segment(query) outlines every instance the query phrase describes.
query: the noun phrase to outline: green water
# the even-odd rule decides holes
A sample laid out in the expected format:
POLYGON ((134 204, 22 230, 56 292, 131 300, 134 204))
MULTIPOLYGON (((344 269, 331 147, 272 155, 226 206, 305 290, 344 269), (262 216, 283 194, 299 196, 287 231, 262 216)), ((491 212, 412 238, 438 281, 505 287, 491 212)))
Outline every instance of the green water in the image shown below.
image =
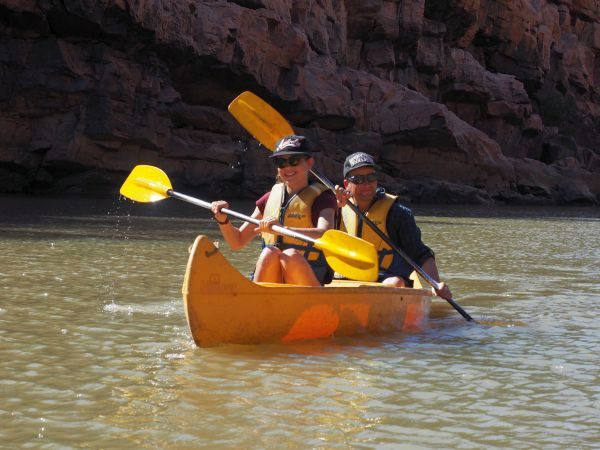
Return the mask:
MULTIPOLYGON (((600 298, 600 213, 599 209, 414 207, 425 241, 435 249, 441 271, 460 304, 476 319, 499 320, 499 326, 468 325, 458 314, 435 321, 421 333, 338 339, 290 345, 195 347, 186 325, 180 294, 188 247, 198 233, 218 238, 218 229, 203 209, 169 200, 157 205, 135 205, 108 199, 35 199, 3 197, 0 206, 0 448, 159 448, 164 449, 239 448, 344 449, 350 448, 589 449, 600 447, 600 326, 596 316, 600 298)), ((222 246, 223 251, 243 273, 252 270, 259 243, 237 254, 222 246)), ((241 212, 251 212, 250 202, 233 205, 241 212)))

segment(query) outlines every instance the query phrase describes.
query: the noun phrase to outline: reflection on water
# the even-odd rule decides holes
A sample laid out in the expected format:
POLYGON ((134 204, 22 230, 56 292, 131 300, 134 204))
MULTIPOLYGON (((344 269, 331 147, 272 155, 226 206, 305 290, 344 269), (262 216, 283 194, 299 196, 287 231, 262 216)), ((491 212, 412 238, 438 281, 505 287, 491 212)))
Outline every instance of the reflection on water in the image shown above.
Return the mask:
MULTIPOLYGON (((179 295, 190 242, 200 233, 219 239, 217 227, 204 210, 168 201, 148 209, 115 201, 7 199, 0 200, 0 419, 0 448, 300 448, 597 448, 600 428, 599 330, 596 312, 599 295, 600 221, 597 209, 518 209, 414 208, 426 241, 435 249, 440 267, 459 302, 473 317, 504 321, 505 326, 468 325, 458 314, 433 320, 429 329, 418 333, 360 337, 284 345, 195 347, 188 331, 179 295)), ((222 246, 222 250, 244 274, 252 271, 259 243, 237 254, 222 246)), ((249 213, 253 205, 241 202, 232 208, 249 213)))

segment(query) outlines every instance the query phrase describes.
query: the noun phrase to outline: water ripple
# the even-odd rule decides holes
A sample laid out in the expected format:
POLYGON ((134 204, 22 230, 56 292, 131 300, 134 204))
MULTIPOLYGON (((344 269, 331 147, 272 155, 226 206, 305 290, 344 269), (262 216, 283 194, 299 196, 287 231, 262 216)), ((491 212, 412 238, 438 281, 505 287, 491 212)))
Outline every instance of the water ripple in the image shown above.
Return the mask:
MULTIPOLYGON (((194 347, 179 298, 189 243, 200 231, 217 238, 215 224, 192 219, 120 218, 120 231, 116 232, 113 218, 105 224, 100 218, 75 220, 46 218, 47 232, 34 221, 10 218, 1 224, 0 253, 7 262, 0 271, 0 448, 160 448, 171 449, 224 448, 438 448, 597 449, 600 419, 599 324, 597 317, 599 245, 591 245, 600 233, 600 222, 592 217, 534 218, 529 210, 524 216, 488 217, 426 217, 423 227, 424 237, 435 249, 442 274, 451 285, 459 303, 477 319, 488 319, 491 325, 468 324, 457 314, 433 318, 428 328, 411 334, 396 333, 283 345, 194 347)), ((224 246, 223 251, 244 273, 252 269, 257 248, 234 254, 224 246)))

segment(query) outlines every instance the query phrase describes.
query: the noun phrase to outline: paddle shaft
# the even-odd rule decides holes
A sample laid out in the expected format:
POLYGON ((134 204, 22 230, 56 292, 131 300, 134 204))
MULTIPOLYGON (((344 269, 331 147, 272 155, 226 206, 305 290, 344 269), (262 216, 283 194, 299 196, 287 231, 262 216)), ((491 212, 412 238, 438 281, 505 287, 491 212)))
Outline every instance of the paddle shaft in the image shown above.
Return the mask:
MULTIPOLYGON (((441 288, 441 284, 433 279, 402 250, 394 244, 384 232, 374 223, 352 202, 347 202, 347 205, 374 231, 383 241, 387 243, 394 252, 398 254, 423 278, 437 291, 441 288)), ((315 169, 311 169, 311 173, 323 183, 326 187, 335 192, 335 187, 325 176, 315 169)), ((473 319, 460 305, 450 298, 451 299, 444 299, 451 305, 468 321, 473 321, 473 319)))
MULTIPOLYGON (((169 196, 210 210, 212 206, 211 203, 183 194, 177 192, 170 189, 165 192, 169 196)), ((314 244, 316 243, 316 239, 307 236, 277 225, 272 225, 271 228, 274 232, 293 238, 314 244)), ((261 222, 259 220, 245 215, 227 208, 222 208, 221 212, 257 225, 261 222)))

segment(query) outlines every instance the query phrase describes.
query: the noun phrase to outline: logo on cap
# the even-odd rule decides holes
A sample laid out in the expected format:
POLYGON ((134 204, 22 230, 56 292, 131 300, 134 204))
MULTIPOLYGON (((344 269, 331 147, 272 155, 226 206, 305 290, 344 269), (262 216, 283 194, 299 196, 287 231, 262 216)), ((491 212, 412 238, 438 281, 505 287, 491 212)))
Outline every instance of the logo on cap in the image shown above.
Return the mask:
POLYGON ((277 151, 281 151, 289 147, 301 147, 301 139, 297 137, 291 137, 289 138, 285 138, 278 146, 277 151))
POLYGON ((375 164, 373 158, 369 155, 365 153, 359 153, 349 159, 348 163, 350 167, 352 167, 358 164, 362 163, 366 163, 370 165, 374 165, 375 164))

